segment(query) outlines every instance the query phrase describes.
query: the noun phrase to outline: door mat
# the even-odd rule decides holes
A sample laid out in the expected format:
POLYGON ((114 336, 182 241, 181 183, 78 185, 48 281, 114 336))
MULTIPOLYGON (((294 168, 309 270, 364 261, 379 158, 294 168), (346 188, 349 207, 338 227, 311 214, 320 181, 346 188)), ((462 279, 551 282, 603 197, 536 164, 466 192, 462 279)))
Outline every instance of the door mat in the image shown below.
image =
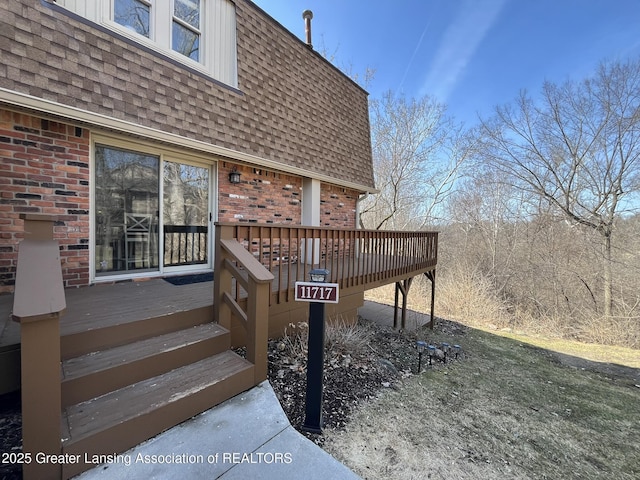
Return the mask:
POLYGON ((170 277, 164 278, 164 280, 174 285, 185 285, 204 282, 213 281, 213 272, 208 272, 210 273, 196 274, 170 277))

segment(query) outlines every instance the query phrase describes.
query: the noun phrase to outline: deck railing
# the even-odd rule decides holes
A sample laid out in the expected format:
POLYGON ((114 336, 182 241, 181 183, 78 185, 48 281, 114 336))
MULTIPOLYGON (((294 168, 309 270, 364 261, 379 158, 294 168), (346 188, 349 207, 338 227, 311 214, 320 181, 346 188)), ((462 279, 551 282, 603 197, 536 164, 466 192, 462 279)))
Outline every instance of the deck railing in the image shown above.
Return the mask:
POLYGON ((273 275, 262 265, 239 243, 227 235, 231 232, 227 230, 216 229, 216 256, 214 291, 214 307, 215 317, 222 326, 230 330, 232 314, 239 320, 246 333, 246 359, 254 365, 254 379, 256 385, 267 378, 267 353, 269 316, 268 307, 273 275), (239 295, 231 293, 241 288, 246 292, 246 309, 242 308, 239 295))
MULTIPOLYGON (((437 263, 438 232, 409 232, 339 229, 335 228, 217 223, 216 230, 222 232, 222 238, 232 238, 242 245, 266 268, 275 276, 271 304, 293 301, 295 281, 309 281, 309 271, 314 268, 327 268, 330 272, 329 282, 339 283, 341 289, 359 286, 370 288, 386 284, 434 270, 437 263)), ((237 298, 242 294, 238 290, 237 298)))
POLYGON ((164 250, 165 248, 164 263, 165 266, 172 266, 202 264, 207 264, 208 238, 208 227, 195 225, 164 225, 164 250))

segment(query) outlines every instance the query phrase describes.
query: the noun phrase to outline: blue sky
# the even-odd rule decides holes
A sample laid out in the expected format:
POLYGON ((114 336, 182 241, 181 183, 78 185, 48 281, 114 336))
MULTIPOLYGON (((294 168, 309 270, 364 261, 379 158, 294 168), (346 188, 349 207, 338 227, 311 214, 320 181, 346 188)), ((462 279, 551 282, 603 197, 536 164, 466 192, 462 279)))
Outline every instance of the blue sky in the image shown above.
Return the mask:
POLYGON ((594 72, 601 60, 623 60, 640 57, 640 0, 395 0, 254 0, 256 4, 300 38, 304 39, 303 9, 311 9, 314 14, 312 29, 314 48, 335 55, 335 65, 362 75, 367 67, 375 69, 375 76, 367 88, 372 98, 378 98, 387 90, 417 98, 427 94, 448 105, 448 113, 469 125, 475 123, 478 114, 487 117, 496 105, 512 101, 522 88, 536 95, 545 80, 560 83, 568 79, 579 80, 594 72))

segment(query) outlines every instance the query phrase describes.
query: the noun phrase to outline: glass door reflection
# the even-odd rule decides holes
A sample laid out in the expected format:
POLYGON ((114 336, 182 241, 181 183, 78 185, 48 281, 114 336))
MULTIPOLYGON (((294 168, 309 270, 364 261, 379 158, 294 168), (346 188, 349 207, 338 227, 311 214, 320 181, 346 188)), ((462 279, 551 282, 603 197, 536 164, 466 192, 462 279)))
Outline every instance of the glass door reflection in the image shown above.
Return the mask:
POLYGON ((166 160, 163 164, 163 232, 164 246, 163 267, 175 267, 191 265, 209 265, 209 223, 210 210, 209 206, 210 176, 210 168, 166 160))
POLYGON ((96 144, 95 156, 96 162, 95 189, 95 264, 96 276, 159 270, 158 212, 159 204, 159 172, 160 158, 156 156, 96 144))

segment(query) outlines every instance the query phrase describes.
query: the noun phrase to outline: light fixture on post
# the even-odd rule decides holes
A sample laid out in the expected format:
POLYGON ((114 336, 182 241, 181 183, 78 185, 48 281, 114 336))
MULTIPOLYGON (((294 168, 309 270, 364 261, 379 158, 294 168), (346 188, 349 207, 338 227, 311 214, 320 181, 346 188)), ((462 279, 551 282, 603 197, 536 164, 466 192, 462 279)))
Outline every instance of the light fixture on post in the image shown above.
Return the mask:
POLYGON ((232 170, 229 174, 229 182, 232 184, 236 184, 240 183, 241 174, 237 171, 237 167, 235 165, 232 170))
POLYGON ((454 357, 457 359, 459 357, 461 349, 460 345, 454 344, 452 348, 453 348, 454 357))
POLYGON ((418 353, 418 365, 417 372, 419 375, 421 368, 421 363, 422 355, 425 350, 427 347, 426 341, 419 340, 416 342, 416 346, 418 353))
POLYGON ((326 281, 329 274, 329 270, 323 269, 317 268, 319 269, 312 269, 309 273, 311 281, 314 282, 322 283, 326 281))

